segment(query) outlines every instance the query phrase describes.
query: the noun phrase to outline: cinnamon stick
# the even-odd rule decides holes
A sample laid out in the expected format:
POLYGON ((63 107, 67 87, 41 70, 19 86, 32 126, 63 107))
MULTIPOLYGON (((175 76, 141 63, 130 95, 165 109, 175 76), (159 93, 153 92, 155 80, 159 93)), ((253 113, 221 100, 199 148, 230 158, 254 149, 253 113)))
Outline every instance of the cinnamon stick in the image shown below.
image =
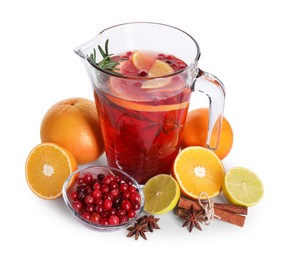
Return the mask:
MULTIPOLYGON (((242 216, 247 214, 247 210, 246 207, 227 204, 215 203, 214 206, 214 212, 221 220, 238 226, 243 227, 245 222, 245 216, 242 216), (242 214, 244 215, 239 215, 242 214)), ((181 197, 179 201, 177 210, 178 212, 178 208, 183 208, 188 209, 193 205, 195 210, 201 210, 201 208, 198 202, 187 198, 181 197)))

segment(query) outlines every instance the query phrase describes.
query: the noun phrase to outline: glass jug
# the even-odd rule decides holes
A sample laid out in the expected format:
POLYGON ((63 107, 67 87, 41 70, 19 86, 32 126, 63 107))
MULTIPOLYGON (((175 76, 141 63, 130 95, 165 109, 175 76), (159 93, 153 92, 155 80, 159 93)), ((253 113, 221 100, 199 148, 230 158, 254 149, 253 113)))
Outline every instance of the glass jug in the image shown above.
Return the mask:
POLYGON ((81 57, 91 81, 102 131, 106 155, 109 166, 123 170, 136 179, 142 185, 152 176, 162 173, 171 173, 174 160, 180 149, 183 127, 185 123, 190 101, 191 93, 196 91, 206 94, 209 100, 209 125, 207 137, 207 148, 212 149, 217 149, 223 114, 225 95, 224 86, 218 78, 198 68, 198 61, 200 57, 200 51, 198 43, 187 33, 177 28, 164 24, 145 22, 136 22, 117 25, 106 29, 89 41, 76 48, 74 52, 81 57), (108 50, 122 61, 137 51, 141 51, 158 54, 157 59, 170 64, 170 56, 172 68, 172 57, 178 57, 176 64, 186 64, 166 75, 156 76, 140 72, 141 76, 120 74, 117 70, 105 70, 89 58, 96 48, 96 59, 99 61, 103 59, 102 54, 97 50, 98 45, 107 47, 108 50), (104 46, 107 40, 108 46, 104 46))

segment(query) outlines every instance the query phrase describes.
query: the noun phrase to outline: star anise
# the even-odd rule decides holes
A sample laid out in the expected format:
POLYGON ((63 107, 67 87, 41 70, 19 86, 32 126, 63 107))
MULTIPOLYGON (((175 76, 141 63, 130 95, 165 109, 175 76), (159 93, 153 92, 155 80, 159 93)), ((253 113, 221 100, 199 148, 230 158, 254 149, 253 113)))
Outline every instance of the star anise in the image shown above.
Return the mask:
POLYGON ((140 235, 144 240, 148 240, 147 239, 145 235, 145 231, 146 232, 148 231, 147 227, 147 223, 139 223, 137 222, 133 225, 135 226, 128 227, 127 230, 130 231, 127 236, 128 237, 130 237, 135 236, 135 240, 139 240, 138 239, 140 235))
POLYGON ((186 209, 180 208, 177 213, 179 217, 185 220, 184 225, 183 223, 182 227, 188 227, 189 232, 192 232, 193 228, 195 227, 201 231, 202 231, 202 229, 200 225, 200 223, 202 223, 204 219, 203 218, 203 210, 195 210, 193 204, 188 210, 186 209))
POLYGON ((159 220, 159 218, 156 218, 152 215, 145 215, 136 220, 135 225, 126 229, 129 231, 130 231, 127 236, 128 237, 130 237, 135 236, 135 240, 137 240, 139 237, 140 235, 143 239, 147 240, 147 239, 144 233, 148 231, 153 232, 154 229, 160 229, 159 225, 157 223, 159 220))
POLYGON ((160 229, 159 225, 157 223, 159 220, 159 218, 155 218, 153 215, 149 215, 149 216, 146 215, 142 217, 137 220, 139 223, 143 223, 147 224, 147 227, 150 232, 153 232, 154 229, 160 229))

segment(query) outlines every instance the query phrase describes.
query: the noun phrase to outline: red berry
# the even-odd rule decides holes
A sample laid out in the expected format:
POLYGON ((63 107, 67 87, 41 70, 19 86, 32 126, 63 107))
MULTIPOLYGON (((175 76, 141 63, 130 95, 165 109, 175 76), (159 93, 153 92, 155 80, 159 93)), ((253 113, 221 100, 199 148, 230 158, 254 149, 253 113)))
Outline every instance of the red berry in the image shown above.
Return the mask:
POLYGON ((140 193, 130 193, 129 199, 131 202, 138 201, 139 202, 141 198, 139 194, 140 193))
POLYGON ((93 182, 93 178, 92 174, 88 173, 86 173, 83 177, 83 179, 84 183, 89 184, 92 180, 93 182))
POLYGON ((76 211, 80 211, 83 207, 83 205, 81 201, 77 200, 75 200, 72 205, 73 205, 73 207, 76 211))
POLYGON ((84 211, 82 215, 83 217, 84 218, 88 220, 90 220, 90 216, 91 216, 89 212, 84 211))
POLYGON ((97 177, 98 180, 101 181, 103 180, 105 176, 103 175, 105 174, 98 174, 97 177))
POLYGON ((118 183, 115 181, 111 181, 109 184, 109 188, 112 190, 113 189, 117 189, 118 187, 118 183))
POLYGON ((120 221, 119 217, 115 215, 113 215, 109 217, 109 224, 112 225, 118 225, 120 221))
POLYGON ((113 207, 108 210, 109 215, 115 215, 117 213, 117 209, 113 207))
POLYGON ((103 184, 100 189, 102 193, 105 193, 110 191, 109 185, 105 184, 103 184))
POLYGON ((82 177, 78 177, 76 181, 78 185, 82 185, 84 182, 83 178, 82 177))
POLYGON ((127 199, 129 199, 131 194, 129 191, 125 191, 124 193, 123 191, 122 198, 127 199))
POLYGON ((130 193, 136 193, 137 191, 135 186, 130 186, 128 190, 129 190, 130 193))
POLYGON ((95 212, 96 213, 92 213, 90 219, 91 222, 98 223, 100 222, 100 218, 101 218, 99 214, 95 212))
POLYGON ((109 210, 112 206, 112 201, 108 199, 106 199, 105 201, 104 199, 103 206, 104 210, 109 210))
POLYGON ((120 224, 128 222, 129 218, 126 216, 121 216, 119 217, 120 221, 120 224))
POLYGON ((119 195, 119 191, 117 187, 116 189, 114 189, 110 190, 110 195, 111 193, 113 197, 117 197, 119 195))
POLYGON ((117 209, 116 215, 120 217, 123 216, 127 215, 126 214, 126 211, 123 209, 119 209, 118 211, 117 209))
POLYGON ((86 211, 90 213, 93 213, 95 210, 95 206, 91 204, 88 204, 86 207, 86 211))
POLYGON ((100 222, 101 225, 105 225, 108 226, 109 225, 109 221, 107 217, 105 217, 101 219, 100 222))
POLYGON ((128 218, 132 218, 136 215, 136 211, 132 209, 131 209, 127 211, 127 216, 128 218))
POLYGON ((77 191, 73 191, 70 195, 71 199, 76 200, 78 197, 78 192, 77 191))
POLYGON ((95 190, 96 189, 100 189, 101 185, 99 182, 95 182, 93 185, 93 189, 95 190))
POLYGON ((134 201, 130 204, 132 204, 131 209, 136 210, 140 209, 140 202, 138 201, 134 201))
POLYGON ((128 190, 128 184, 124 183, 121 183, 119 188, 121 192, 124 192, 128 190))
POLYGON ((129 200, 125 199, 126 200, 122 200, 121 204, 121 208, 127 211, 130 209, 131 209, 131 202, 129 200))
POLYGON ((93 196, 89 195, 87 195, 84 200, 86 204, 94 204, 95 200, 93 196))
POLYGON ((95 189, 94 191, 93 189, 92 196, 96 199, 100 198, 102 194, 101 190, 97 189, 95 189))

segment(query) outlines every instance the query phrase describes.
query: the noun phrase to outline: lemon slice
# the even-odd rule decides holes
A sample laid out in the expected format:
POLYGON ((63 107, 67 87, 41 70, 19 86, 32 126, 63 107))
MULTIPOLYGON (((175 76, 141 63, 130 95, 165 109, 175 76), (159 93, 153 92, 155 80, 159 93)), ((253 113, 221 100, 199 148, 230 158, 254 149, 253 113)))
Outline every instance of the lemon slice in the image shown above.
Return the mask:
POLYGON ((171 176, 166 174, 159 174, 149 179, 145 184, 143 188, 145 199, 144 211, 151 214, 163 214, 172 210, 176 207, 180 197, 180 189, 178 184, 175 179, 171 176))
POLYGON ((261 199, 263 197, 264 191, 263 185, 261 181, 257 175, 248 169, 243 167, 234 167, 228 171, 224 179, 223 188, 223 193, 226 198, 230 203, 249 207, 254 205, 258 203, 261 199))
POLYGON ((150 70, 154 63, 155 59, 149 55, 147 55, 143 53, 138 51, 134 51, 132 55, 132 62, 136 69, 141 70, 139 71, 144 71, 148 72, 150 70))
MULTIPOLYGON (((172 67, 165 62, 157 59, 153 64, 148 73, 148 76, 151 77, 160 77, 174 73, 174 71, 172 67)), ((170 78, 158 78, 150 80, 144 82, 141 88, 144 89, 154 89, 163 87, 169 84, 171 80, 170 78)))

